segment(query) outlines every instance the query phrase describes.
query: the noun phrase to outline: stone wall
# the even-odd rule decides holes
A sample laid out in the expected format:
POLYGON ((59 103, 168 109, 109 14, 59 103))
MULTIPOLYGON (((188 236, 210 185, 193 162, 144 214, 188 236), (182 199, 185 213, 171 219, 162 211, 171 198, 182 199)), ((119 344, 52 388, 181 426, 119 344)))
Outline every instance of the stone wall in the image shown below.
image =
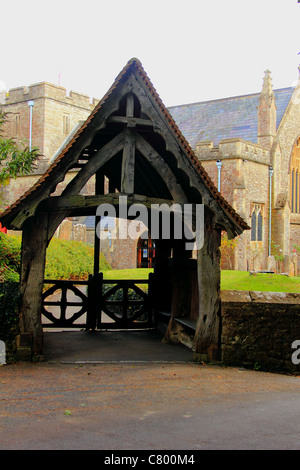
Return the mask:
POLYGON ((78 121, 86 119, 99 101, 89 96, 71 91, 68 93, 65 88, 45 82, 41 82, 27 87, 22 87, 11 89, 6 95, 1 107, 4 112, 8 114, 8 121, 4 128, 6 137, 13 137, 20 141, 24 140, 28 142, 29 138, 30 122, 30 110, 28 104, 29 100, 34 102, 32 113, 32 146, 37 147, 45 159, 51 159, 78 121))
POLYGON ((217 187, 218 185, 218 173, 216 163, 217 159, 222 161, 221 178, 221 186, 220 191, 222 195, 232 206, 247 223, 251 227, 251 216, 254 205, 258 204, 262 207, 263 221, 263 241, 258 244, 251 242, 251 235, 250 231, 244 232, 238 239, 238 245, 235 251, 232 268, 238 270, 262 270, 267 268, 268 243, 269 239, 269 176, 270 152, 258 145, 247 142, 237 139, 220 141, 219 148, 213 148, 212 145, 199 143, 197 147, 197 155, 203 166, 210 176, 217 187))
POLYGON ((222 291, 222 331, 221 338, 222 360, 226 365, 242 366, 271 371, 300 372, 300 365, 293 364, 291 358, 293 353, 292 344, 295 340, 300 340, 300 294, 284 293, 274 293, 231 291, 222 291))

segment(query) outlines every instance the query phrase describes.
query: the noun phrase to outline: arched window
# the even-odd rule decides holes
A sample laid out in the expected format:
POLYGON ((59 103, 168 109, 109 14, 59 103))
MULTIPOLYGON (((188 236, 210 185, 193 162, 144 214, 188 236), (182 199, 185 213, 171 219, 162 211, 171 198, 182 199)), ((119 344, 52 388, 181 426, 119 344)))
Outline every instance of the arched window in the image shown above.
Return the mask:
POLYGON ((257 216, 255 210, 252 212, 251 221, 251 241, 256 241, 257 225, 257 216))
POLYGON ((300 214, 300 138, 298 138, 295 144, 292 154, 291 158, 290 171, 290 202, 291 212, 295 214, 300 214))
POLYGON ((251 220, 251 241, 262 241, 263 239, 263 205, 259 204, 254 204, 252 209, 251 220))

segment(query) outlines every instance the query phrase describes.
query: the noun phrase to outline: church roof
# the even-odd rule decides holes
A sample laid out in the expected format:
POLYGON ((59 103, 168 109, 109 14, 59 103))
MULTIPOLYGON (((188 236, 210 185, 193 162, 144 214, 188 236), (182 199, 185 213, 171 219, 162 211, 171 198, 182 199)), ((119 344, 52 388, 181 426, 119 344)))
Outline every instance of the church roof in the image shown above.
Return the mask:
MULTIPOLYGON (((201 141, 213 141, 214 147, 218 146, 220 140, 234 138, 238 138, 255 143, 257 143, 257 109, 259 102, 260 93, 233 97, 170 107, 168 109, 173 118, 192 148, 196 150, 196 144, 201 141)), ((292 87, 274 90, 275 101, 277 109, 277 128, 278 128, 295 88, 292 87)))
POLYGON ((63 180, 67 171, 72 168, 78 159, 78 151, 85 153, 85 139, 94 133, 99 123, 111 105, 109 101, 117 99, 118 91, 132 73, 136 75, 147 96, 152 100, 153 109, 157 115, 157 119, 163 119, 168 128, 168 132, 176 139, 176 147, 190 165, 190 171, 195 171, 199 179, 199 184, 215 202, 214 207, 224 211, 226 219, 235 234, 240 233, 244 230, 249 229, 248 225, 218 191, 208 174, 194 153, 189 143, 181 131, 168 110, 164 105, 139 61, 133 57, 127 64, 120 73, 107 93, 97 105, 69 142, 53 162, 41 178, 0 216, 1 220, 6 227, 19 228, 23 225, 25 220, 33 215, 39 203, 48 197, 53 193, 57 184, 63 180), (18 217, 18 226, 15 222, 18 217))

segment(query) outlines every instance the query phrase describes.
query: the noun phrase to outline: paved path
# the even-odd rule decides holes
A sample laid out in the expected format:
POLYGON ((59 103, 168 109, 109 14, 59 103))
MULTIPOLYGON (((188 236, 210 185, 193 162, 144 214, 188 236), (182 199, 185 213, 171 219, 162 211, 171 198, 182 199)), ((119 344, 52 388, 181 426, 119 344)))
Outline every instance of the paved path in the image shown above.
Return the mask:
MULTIPOLYGON (((178 362, 168 359, 169 349, 161 362, 156 362, 157 354, 150 350, 151 338, 132 346, 131 353, 125 347, 129 337, 123 341, 112 335, 111 339, 115 346, 115 355, 119 344, 123 359, 134 358, 133 349, 145 362, 119 362, 108 351, 109 336, 105 337, 107 344, 105 360, 94 357, 95 363, 87 362, 92 356, 65 347, 64 355, 60 343, 63 338, 63 332, 57 344, 57 354, 46 355, 44 363, 32 364, 18 364, 0 367, 0 449, 102 449, 110 456, 112 450, 126 451, 135 450, 189 450, 196 451, 204 449, 299 449, 300 421, 300 377, 190 363, 183 348, 180 362, 178 353, 178 362)), ((159 344, 154 336, 152 347, 170 346, 159 344)))

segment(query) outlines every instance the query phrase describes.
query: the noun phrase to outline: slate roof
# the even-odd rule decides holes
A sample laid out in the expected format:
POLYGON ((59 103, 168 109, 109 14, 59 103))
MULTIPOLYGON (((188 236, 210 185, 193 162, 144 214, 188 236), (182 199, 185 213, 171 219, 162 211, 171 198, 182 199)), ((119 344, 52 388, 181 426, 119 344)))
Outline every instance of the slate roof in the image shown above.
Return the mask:
MULTIPOLYGON (((108 229, 114 229, 115 227, 115 219, 112 217, 101 217, 100 227, 103 229, 107 228, 108 229)), ((85 217, 84 224, 85 224, 87 229, 89 229, 94 230, 95 226, 95 216, 90 216, 92 215, 85 217)))
MULTIPOLYGON (((196 144, 201 141, 213 141, 213 145, 217 147, 221 139, 238 138, 255 143, 257 143, 257 109, 259 102, 260 93, 252 94, 190 104, 169 107, 168 110, 172 116, 184 136, 194 151, 196 148, 196 144)), ((284 113, 295 89, 291 87, 287 88, 274 90, 275 100, 277 108, 277 129, 283 117, 284 113)))

